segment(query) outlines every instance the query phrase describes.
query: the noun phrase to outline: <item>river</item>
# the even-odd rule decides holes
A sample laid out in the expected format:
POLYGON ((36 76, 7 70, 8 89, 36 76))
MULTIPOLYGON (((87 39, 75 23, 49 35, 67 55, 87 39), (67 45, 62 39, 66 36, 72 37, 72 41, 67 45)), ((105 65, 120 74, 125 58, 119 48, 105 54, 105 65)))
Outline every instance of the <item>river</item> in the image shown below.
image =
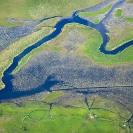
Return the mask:
MULTIPOLYGON (((5 87, 4 89, 0 91, 0 100, 15 98, 19 98, 19 97, 32 95, 41 92, 45 91, 50 91, 50 88, 56 84, 61 82, 63 81, 50 81, 51 77, 48 77, 44 84, 41 86, 37 88, 33 88, 33 89, 28 91, 14 92, 13 90, 13 86, 11 81, 13 78, 12 71, 18 66, 18 62, 26 55, 34 49, 38 47, 44 43, 54 38, 61 33, 62 30, 65 25, 69 23, 76 23, 85 25, 95 29, 100 33, 103 39, 103 42, 100 47, 100 51, 104 53, 105 54, 116 54, 120 52, 133 44, 133 41, 130 41, 122 45, 111 51, 107 51, 105 48, 108 41, 109 41, 108 38, 107 34, 108 32, 105 27, 103 23, 104 20, 108 18, 108 17, 114 10, 116 8, 124 2, 126 0, 119 0, 118 2, 114 4, 110 11, 106 14, 102 21, 98 24, 95 24, 87 20, 83 19, 77 15, 79 11, 75 11, 70 17, 66 18, 64 18, 55 25, 55 26, 53 27, 57 29, 50 34, 51 35, 46 36, 36 43, 31 46, 27 48, 21 53, 18 56, 14 57, 12 64, 4 71, 2 80, 5 85, 5 87), (48 88, 46 89, 44 91, 44 88, 48 88)), ((41 22, 46 19, 42 19, 44 20, 40 20, 40 22, 41 22)), ((49 19, 51 18, 46 18, 49 19)))

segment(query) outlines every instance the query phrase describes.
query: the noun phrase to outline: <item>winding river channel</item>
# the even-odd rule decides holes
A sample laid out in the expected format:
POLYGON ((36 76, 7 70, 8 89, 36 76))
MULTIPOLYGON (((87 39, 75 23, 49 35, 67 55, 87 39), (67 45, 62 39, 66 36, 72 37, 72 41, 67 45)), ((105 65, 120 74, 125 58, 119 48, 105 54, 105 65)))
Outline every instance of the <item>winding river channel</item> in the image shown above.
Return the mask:
MULTIPOLYGON (((33 88, 32 90, 24 91, 19 92, 13 91, 13 87, 12 83, 13 75, 11 74, 14 69, 18 66, 18 62, 26 55, 34 49, 42 45, 43 43, 48 41, 54 38, 61 33, 64 26, 69 23, 76 23, 85 25, 95 29, 100 33, 103 39, 103 42, 100 47, 100 51, 104 53, 105 54, 116 54, 120 52, 133 44, 133 41, 130 41, 122 45, 111 51, 107 51, 105 48, 109 40, 107 34, 108 32, 105 27, 103 23, 104 20, 108 18, 110 14, 114 11, 114 9, 121 5, 125 0, 119 0, 119 2, 115 3, 110 10, 99 24, 95 24, 89 21, 82 18, 77 15, 79 11, 74 12, 70 17, 66 18, 64 18, 60 21, 54 26, 55 30, 50 35, 46 36, 36 43, 31 46, 27 48, 21 53, 18 56, 14 57, 12 64, 4 71, 2 80, 5 85, 5 87, 4 89, 0 91, 0 100, 15 98, 19 98, 19 97, 32 95, 41 92, 45 91, 50 91, 50 88, 56 84, 59 83, 63 82, 61 81, 50 81, 51 77, 49 76, 43 85, 38 87, 39 88, 33 88), (46 88, 45 90, 43 89, 46 88)), ((40 19, 40 23, 44 21, 45 19, 41 20, 40 19)), ((82 11, 84 11, 83 9, 82 11)), ((49 17, 48 19, 50 19, 49 17)))

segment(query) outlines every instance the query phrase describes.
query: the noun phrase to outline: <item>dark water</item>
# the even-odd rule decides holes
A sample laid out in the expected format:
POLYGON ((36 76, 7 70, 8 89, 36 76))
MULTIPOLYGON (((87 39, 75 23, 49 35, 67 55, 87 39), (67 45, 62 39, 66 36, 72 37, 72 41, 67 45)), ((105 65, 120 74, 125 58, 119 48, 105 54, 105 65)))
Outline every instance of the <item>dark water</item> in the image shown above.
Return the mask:
MULTIPOLYGON (((54 38, 61 33, 62 29, 66 24, 71 23, 75 23, 82 24, 86 26, 88 26, 95 29, 100 32, 101 35, 103 39, 103 42, 100 47, 100 51, 104 53, 105 54, 116 54, 120 52, 126 48, 133 44, 133 41, 130 41, 111 51, 107 51, 105 48, 108 41, 108 36, 105 34, 108 32, 105 28, 104 24, 102 22, 111 14, 113 10, 123 3, 126 0, 121 0, 115 4, 114 5, 110 11, 106 14, 104 19, 98 24, 95 24, 89 21, 83 19, 78 16, 77 13, 73 13, 71 17, 65 18, 58 22, 58 23, 53 27, 57 29, 49 35, 47 36, 46 36, 36 43, 31 46, 27 48, 21 53, 13 59, 13 62, 4 72, 2 80, 5 85, 5 87, 4 89, 0 91, 0 100, 15 98, 19 98, 19 97, 32 95, 46 90, 46 91, 50 91, 50 88, 58 83, 63 83, 63 81, 53 81, 51 76, 48 77, 47 80, 45 80, 44 84, 40 86, 37 88, 33 88, 32 90, 26 91, 17 92, 13 92, 13 88, 11 80, 13 79, 13 76, 11 74, 13 70, 17 67, 18 63, 21 59, 35 48, 36 48, 43 44, 43 43, 48 41, 54 38)), ((42 19, 44 20, 40 20, 40 22, 41 22, 46 19, 42 19)))

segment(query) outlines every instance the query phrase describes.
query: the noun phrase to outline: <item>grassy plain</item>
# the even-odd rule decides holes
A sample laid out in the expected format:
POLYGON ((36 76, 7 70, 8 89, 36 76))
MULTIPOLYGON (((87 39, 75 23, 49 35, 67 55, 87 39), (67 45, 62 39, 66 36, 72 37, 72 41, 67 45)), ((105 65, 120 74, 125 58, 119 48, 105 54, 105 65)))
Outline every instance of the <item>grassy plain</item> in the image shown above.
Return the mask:
POLYGON ((7 22, 6 18, 16 18, 30 20, 39 20, 46 17, 57 16, 67 16, 71 14, 73 12, 77 10, 93 6, 93 5, 98 4, 101 2, 106 1, 104 0, 82 0, 82 2, 79 0, 66 0, 68 1, 62 0, 22 0, 16 1, 18 0, 12 0, 12 2, 9 0, 1 0, 0 3, 0 25, 4 25, 10 27, 10 26, 14 26, 17 24, 13 24, 9 22, 7 22))
MULTIPOLYGON (((42 30, 40 30, 31 34, 27 36, 22 38, 9 46, 7 48, 0 52, 0 62, 3 62, 0 65, 0 78, 1 79, 3 75, 4 70, 6 70, 12 62, 13 58, 16 56, 29 46, 33 45, 35 43, 45 36, 52 32, 54 30, 51 28, 42 28, 42 30)), ((4 85, 1 80, 0 81, 0 88, 1 90, 4 86, 4 85)))
POLYGON ((119 107, 116 113, 111 112, 110 110, 114 110, 114 107, 118 105, 117 104, 116 102, 111 102, 110 107, 106 102, 107 99, 99 98, 96 97, 93 105, 96 106, 95 103, 100 105, 100 109, 92 107, 89 111, 87 107, 87 106, 83 108, 79 107, 72 107, 68 105, 68 107, 64 107, 63 105, 53 104, 51 110, 49 105, 42 102, 31 102, 21 103, 20 107, 12 103, 2 103, 0 104, 0 108, 1 112, 0 117, 1 122, 0 123, 0 127, 4 127, 3 128, 1 133, 26 133, 24 132, 31 133, 38 133, 36 132, 45 133, 49 132, 54 133, 56 132, 61 133, 78 132, 82 133, 86 132, 93 133, 98 131, 104 133, 111 132, 116 133, 120 132, 121 133, 129 133, 129 127, 126 121, 130 116, 130 115, 125 118, 119 116, 119 113, 125 114, 129 111, 123 111, 123 107, 118 106, 119 107), (105 105, 108 110, 105 110, 105 105), (102 104, 100 103, 102 100, 102 104), (103 104, 104 106, 101 105, 103 104), (123 125, 125 124, 126 126, 123 125))
POLYGON ((114 16, 118 18, 122 16, 122 11, 124 10, 120 9, 117 9, 117 10, 114 15, 116 15, 114 16))
POLYGON ((108 5, 110 6, 105 7, 105 8, 95 12, 80 12, 79 14, 80 16, 89 17, 94 17, 100 14, 104 14, 110 10, 112 6, 112 4, 108 5))

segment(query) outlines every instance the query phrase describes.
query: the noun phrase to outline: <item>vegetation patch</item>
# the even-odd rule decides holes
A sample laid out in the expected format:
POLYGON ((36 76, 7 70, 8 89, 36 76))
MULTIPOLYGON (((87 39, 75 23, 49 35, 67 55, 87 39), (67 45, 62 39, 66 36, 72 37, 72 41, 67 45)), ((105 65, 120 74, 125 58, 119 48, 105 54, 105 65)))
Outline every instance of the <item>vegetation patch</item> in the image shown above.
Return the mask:
POLYGON ((45 97, 43 101, 49 103, 53 102, 54 101, 63 95, 63 92, 61 91, 57 91, 59 92, 52 92, 47 96, 45 97))
POLYGON ((126 20, 125 21, 129 22, 133 22, 133 18, 131 17, 126 17, 122 19, 126 20))
POLYGON ((93 22, 95 23, 93 24, 97 24, 101 21, 99 19, 95 19, 93 22))
POLYGON ((122 16, 122 11, 124 10, 120 9, 117 9, 114 15, 116 15, 114 16, 118 18, 122 16))
POLYGON ((112 4, 108 5, 110 6, 105 7, 105 8, 95 12, 80 12, 79 15, 85 17, 94 17, 100 14, 104 14, 110 10, 112 6, 112 4))

